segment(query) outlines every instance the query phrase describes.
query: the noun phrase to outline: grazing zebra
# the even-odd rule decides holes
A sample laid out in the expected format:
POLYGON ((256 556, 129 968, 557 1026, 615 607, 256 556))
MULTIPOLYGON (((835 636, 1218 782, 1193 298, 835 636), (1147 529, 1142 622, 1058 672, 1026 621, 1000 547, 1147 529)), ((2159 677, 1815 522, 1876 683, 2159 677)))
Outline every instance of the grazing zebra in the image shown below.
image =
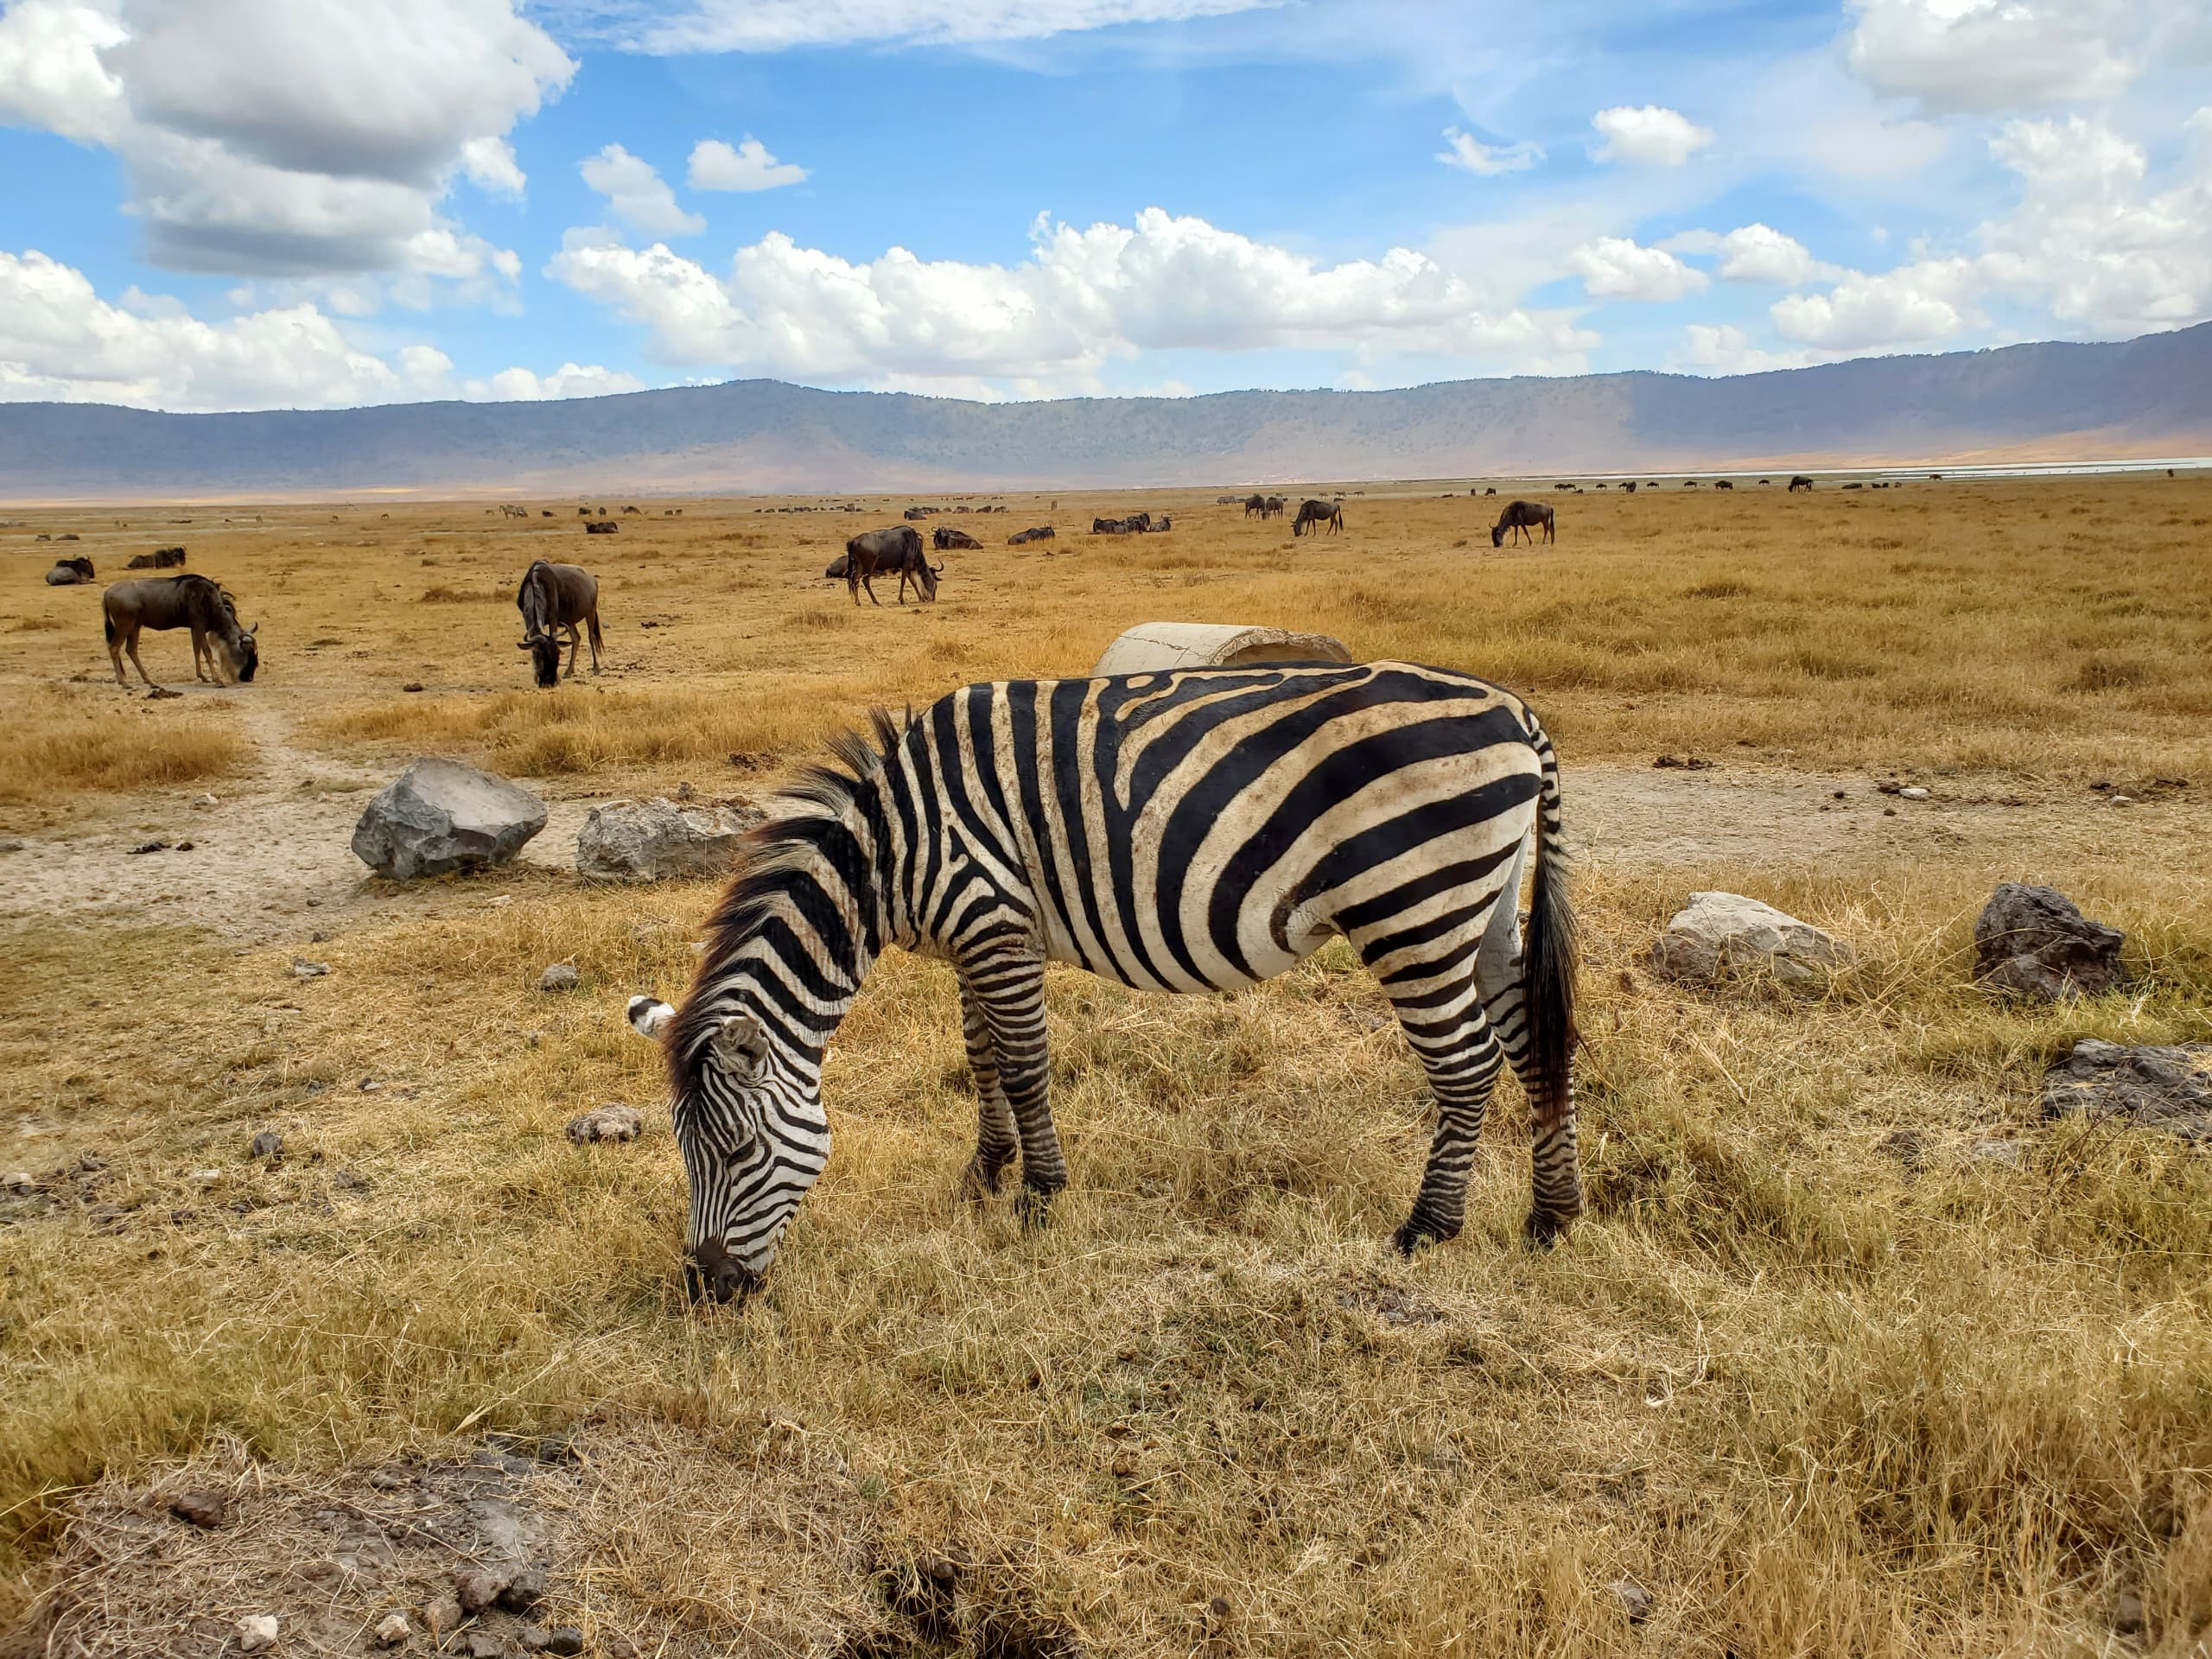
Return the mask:
POLYGON ((1068 1176, 1047 1101, 1046 963, 1068 963, 1135 988, 1192 993, 1236 991, 1283 972, 1341 933, 1379 979, 1438 1098, 1439 1120, 1417 1198, 1395 1242, 1407 1253, 1461 1230, 1468 1173, 1497 1069, 1510 1061, 1533 1101, 1534 1201, 1527 1236, 1548 1244, 1582 1211, 1572 1087, 1573 922, 1565 880, 1557 760, 1537 717, 1514 695, 1459 672, 1385 662, 1195 671, 969 685, 899 724, 878 712, 874 743, 849 733, 836 745, 842 767, 814 768, 756 834, 753 858, 721 901, 697 976, 680 1012, 647 996, 631 1000, 631 1022, 664 1045, 690 1193, 687 1282, 721 1302, 757 1288, 791 1214, 827 1161, 831 1133, 818 1088, 824 1050, 876 956, 891 944, 950 961, 960 985, 969 1063, 980 1099, 978 1144, 963 1183, 971 1198, 994 1192, 1019 1151, 1024 1215, 1033 1222, 1068 1176), (1534 862, 1534 903, 1525 956, 1516 906, 1524 864, 1534 862))

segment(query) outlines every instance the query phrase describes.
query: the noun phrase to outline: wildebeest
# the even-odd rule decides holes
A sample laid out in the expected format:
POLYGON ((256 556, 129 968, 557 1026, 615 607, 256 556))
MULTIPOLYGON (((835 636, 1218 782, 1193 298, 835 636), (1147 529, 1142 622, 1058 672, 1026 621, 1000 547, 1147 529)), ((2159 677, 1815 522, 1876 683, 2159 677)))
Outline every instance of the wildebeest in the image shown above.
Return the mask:
POLYGON ((1244 516, 1248 518, 1256 515, 1265 518, 1267 514, 1267 499, 1262 494, 1255 493, 1246 498, 1243 503, 1244 516))
POLYGON ((1840 487, 1846 491, 1859 490, 1865 486, 1861 481, 1850 481, 1843 484, 1840 487))
POLYGON ((570 641, 567 676, 573 677, 582 639, 579 625, 588 628, 594 673, 600 673, 602 639, 597 611, 598 582, 581 566, 540 560, 532 563, 522 580, 517 598, 524 634, 518 648, 531 652, 535 682, 540 688, 554 688, 561 677, 559 643, 555 631, 566 628, 570 641))
POLYGON ((921 520, 937 512, 938 509, 932 506, 920 505, 912 505, 905 510, 903 516, 907 520, 921 520))
POLYGON ((1635 493, 1639 487, 1637 481, 1630 480, 1622 484, 1621 488, 1626 493, 1635 493))
POLYGON ((1758 480, 1759 485, 1763 486, 1770 486, 1771 481, 1769 478, 1763 478, 1758 480))
POLYGON ((847 542, 846 579, 855 606, 861 588, 866 586, 871 601, 880 606, 880 599, 873 593, 872 576, 875 574, 899 573, 899 602, 903 605, 908 582, 912 582, 925 602, 933 601, 943 568, 928 563, 918 531, 904 524, 859 534, 847 542))
POLYGON ((1502 546, 1509 532, 1516 532, 1533 543, 1535 538, 1532 532, 1535 527, 1541 526, 1546 542, 1555 540, 1553 509, 1548 505, 1516 499, 1508 505, 1492 530, 1493 547, 1502 546))
POLYGON ((938 526, 932 531, 932 542, 936 550, 978 550, 982 544, 966 531, 947 526, 938 526))
POLYGON ((1495 486, 1487 486, 1482 491, 1482 494, 1486 497, 1495 496, 1497 493, 1495 486))
POLYGON ((619 532, 620 527, 617 520, 601 521, 594 519, 587 523, 584 528, 588 533, 613 534, 619 532))
POLYGON ((1286 499, 1279 495, 1271 495, 1267 498, 1264 505, 1263 518, 1281 515, 1287 509, 1286 499))
POLYGON ((186 562, 186 550, 181 546, 156 550, 153 552, 133 556, 125 567, 132 569, 181 568, 186 562))
POLYGON ((1682 487, 1687 489, 1698 487, 1698 480, 1692 479, 1682 480, 1682 487))
POLYGON ((1344 528, 1341 505, 1309 498, 1303 503, 1294 522, 1294 535, 1304 535, 1309 526, 1318 526, 1325 522, 1329 525, 1329 533, 1334 535, 1344 528))
POLYGON ((1810 491, 1814 486, 1814 482, 1808 475, 1793 475, 1787 487, 1789 493, 1794 493, 1802 490, 1810 491))
POLYGON ((1094 535, 1117 535, 1128 533, 1129 526, 1125 520, 1095 518, 1090 532, 1094 535))
POLYGON ((241 628, 232 596, 204 575, 126 580, 107 588, 102 597, 105 635, 118 684, 128 685, 121 661, 126 652, 147 684, 155 685, 138 656, 137 640, 141 629, 168 630, 181 627, 190 630, 195 677, 222 684, 225 667, 235 682, 251 683, 257 668, 257 630, 241 628))
POLYGON ((1720 490, 1733 490, 1734 486, 1732 480, 1721 480, 1715 482, 1714 488, 1720 490))
POLYGON ((1041 526, 1033 527, 1017 533, 1008 538, 1007 546, 1019 545, 1046 539, 1056 539, 1056 533, 1053 526, 1048 524, 1041 526))
POLYGON ((48 586, 75 585, 91 582, 96 579, 93 563, 90 558, 79 556, 58 560, 44 578, 48 586))

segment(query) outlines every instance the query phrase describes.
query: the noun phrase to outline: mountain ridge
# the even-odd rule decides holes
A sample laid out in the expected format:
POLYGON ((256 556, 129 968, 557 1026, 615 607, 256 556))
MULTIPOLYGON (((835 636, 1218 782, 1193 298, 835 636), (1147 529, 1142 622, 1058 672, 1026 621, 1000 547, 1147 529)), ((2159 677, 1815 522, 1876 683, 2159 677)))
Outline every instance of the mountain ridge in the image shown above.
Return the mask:
POLYGON ((991 404, 906 392, 834 391, 757 378, 545 403, 389 404, 346 410, 175 414, 100 404, 0 403, 0 498, 41 500, 346 493, 813 493, 1152 487, 1588 473, 1961 463, 1968 460, 2096 460, 2212 453, 2212 323, 2117 343, 2044 342, 1968 353, 1880 358, 1713 378, 1642 370, 1556 378, 1522 377, 1440 382, 1392 391, 1225 391, 1182 398, 1086 398, 991 404))

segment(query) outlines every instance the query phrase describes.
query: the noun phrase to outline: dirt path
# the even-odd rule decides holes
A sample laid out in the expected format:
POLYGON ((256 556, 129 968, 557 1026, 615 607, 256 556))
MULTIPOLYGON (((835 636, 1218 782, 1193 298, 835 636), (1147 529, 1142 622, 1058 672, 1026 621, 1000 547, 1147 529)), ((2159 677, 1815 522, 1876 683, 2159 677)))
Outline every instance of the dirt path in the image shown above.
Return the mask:
MULTIPOLYGON (((467 884, 429 881, 402 889, 372 879, 350 850, 351 830, 371 795, 391 775, 296 746, 288 715, 264 702, 240 703, 257 751, 254 770, 219 785, 215 807, 194 807, 200 789, 176 789, 123 805, 79 827, 23 837, 20 849, 0 856, 0 920, 94 917, 210 927, 246 944, 295 931, 309 912, 347 926, 378 915, 427 915, 467 896, 467 884), (174 849, 142 855, 131 849, 159 839, 174 849)), ((2025 797, 2001 780, 1940 781, 1924 803, 1881 794, 1867 777, 1756 768, 1689 770, 1594 765, 1567 773, 1570 836, 1595 867, 1713 870, 1861 866, 1938 847, 1976 863, 2098 849, 2146 849, 2212 830, 2210 790, 2169 790, 2126 808, 2097 793, 2052 788, 2025 797)), ((548 826, 522 853, 522 866, 551 872, 572 869, 575 833, 600 795, 561 796, 557 786, 525 779, 548 803, 548 826)))

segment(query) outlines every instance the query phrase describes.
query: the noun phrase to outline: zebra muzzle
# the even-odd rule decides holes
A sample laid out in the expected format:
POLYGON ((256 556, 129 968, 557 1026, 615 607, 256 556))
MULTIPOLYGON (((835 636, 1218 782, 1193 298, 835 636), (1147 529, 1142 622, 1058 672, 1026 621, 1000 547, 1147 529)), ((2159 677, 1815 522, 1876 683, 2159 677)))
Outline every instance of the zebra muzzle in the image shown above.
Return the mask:
POLYGON ((746 1267, 719 1243, 709 1243, 695 1248, 685 1262, 683 1274, 688 1298, 695 1304, 710 1300, 718 1306, 736 1300, 740 1306, 760 1287, 762 1276, 746 1267))

